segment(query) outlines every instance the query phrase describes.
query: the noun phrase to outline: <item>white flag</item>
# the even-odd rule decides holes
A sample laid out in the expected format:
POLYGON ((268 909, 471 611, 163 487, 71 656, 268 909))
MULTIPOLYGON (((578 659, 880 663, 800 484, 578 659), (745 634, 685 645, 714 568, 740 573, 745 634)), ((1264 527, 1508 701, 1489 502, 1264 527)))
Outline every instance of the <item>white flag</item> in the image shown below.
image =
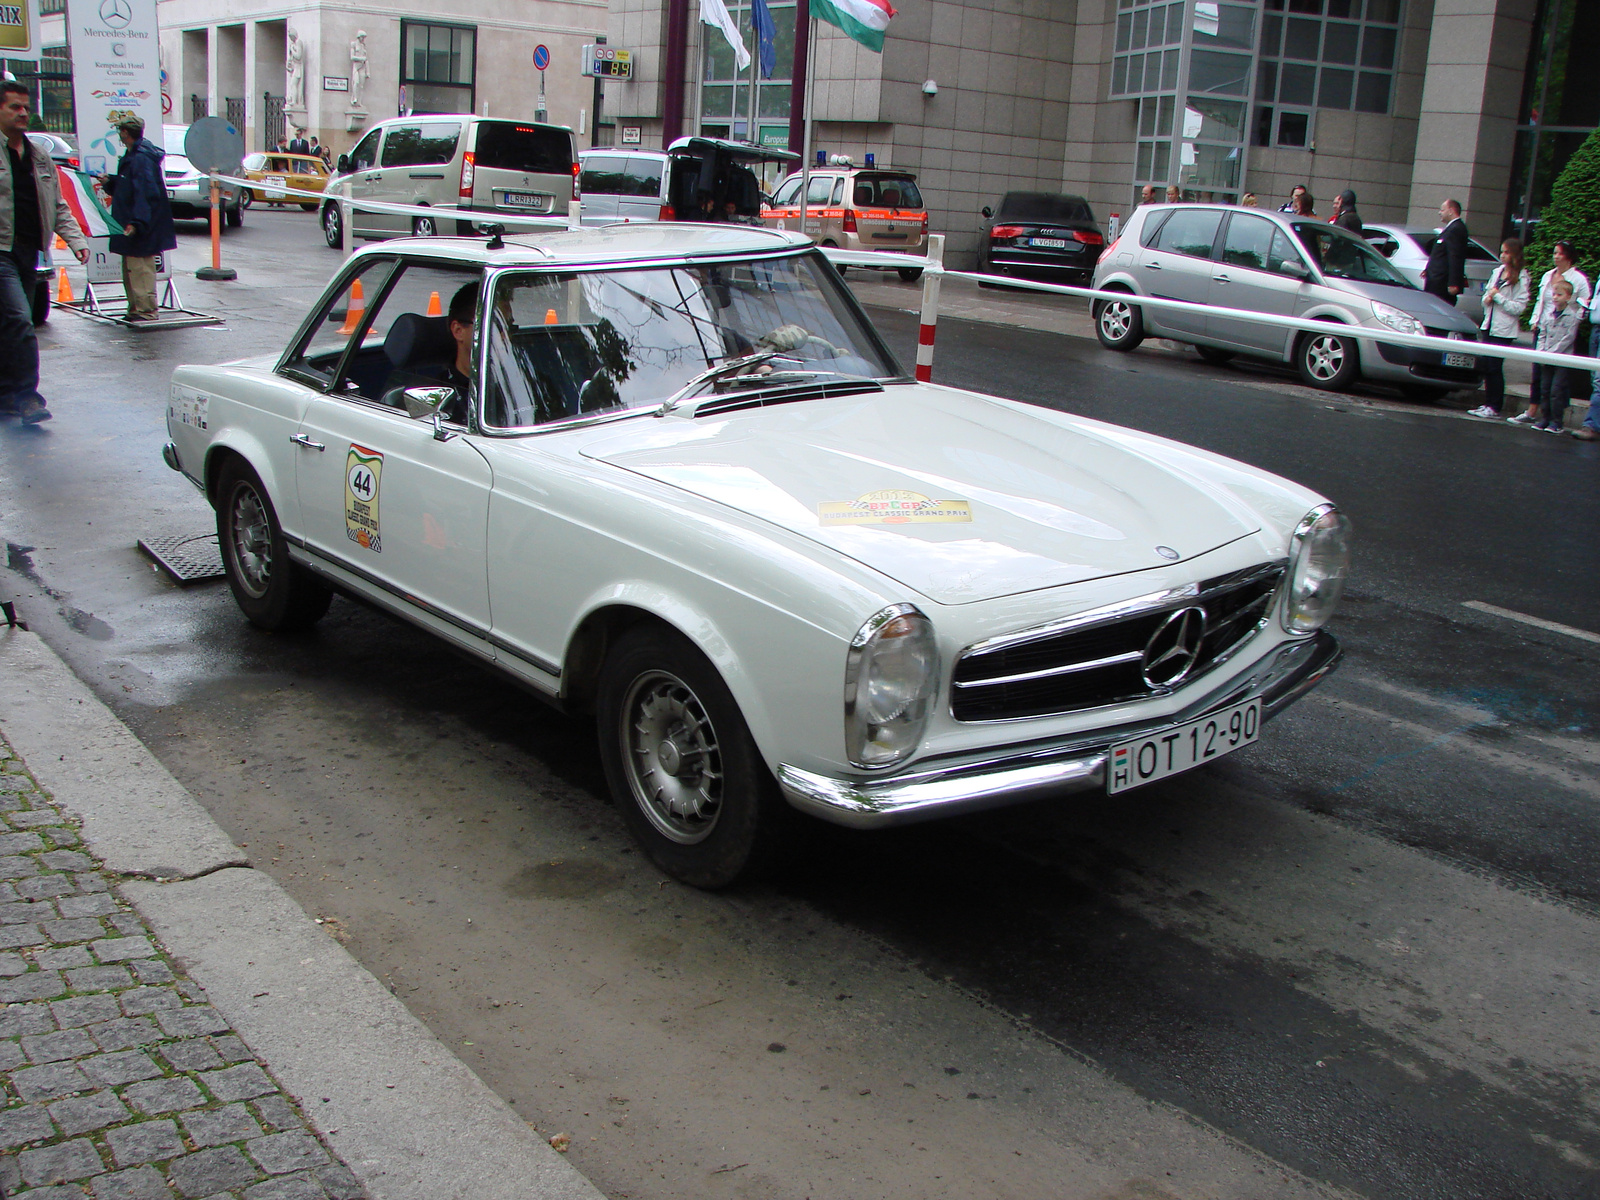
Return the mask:
POLYGON ((725 0, 700 0, 700 18, 703 24, 715 26, 721 31, 724 37, 735 53, 737 68, 741 72, 749 66, 751 57, 738 34, 737 27, 726 6, 725 0))

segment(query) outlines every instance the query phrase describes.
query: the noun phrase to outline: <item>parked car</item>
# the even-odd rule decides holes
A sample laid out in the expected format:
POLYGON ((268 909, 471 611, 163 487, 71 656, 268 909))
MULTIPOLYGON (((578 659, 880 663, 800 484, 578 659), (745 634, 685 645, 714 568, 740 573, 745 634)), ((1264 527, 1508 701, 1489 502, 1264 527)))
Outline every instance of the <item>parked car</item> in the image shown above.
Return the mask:
POLYGON ((327 167, 318 156, 259 152, 245 156, 242 169, 243 178, 263 183, 259 188, 243 189, 246 208, 256 201, 275 203, 295 203, 305 211, 314 211, 319 207, 318 202, 287 198, 283 192, 286 187, 303 191, 322 192, 330 176, 327 167))
POLYGON ((1421 350, 1384 343, 1369 336, 1387 331, 1476 341, 1478 329, 1464 313, 1417 288, 1364 239, 1327 222, 1229 206, 1186 204, 1136 208, 1118 239, 1103 252, 1092 279, 1096 289, 1129 293, 1130 301, 1096 301, 1092 308, 1098 340, 1110 350, 1132 350, 1148 335, 1193 344, 1206 361, 1220 364, 1240 353, 1294 365, 1305 384, 1331 390, 1349 388, 1359 377, 1396 386, 1415 399, 1426 399, 1478 383, 1479 367, 1470 346, 1455 352, 1421 350), (1140 307, 1130 298, 1141 295, 1331 322, 1349 331, 1302 332, 1206 313, 1140 307))
MULTIPOLYGON (((197 219, 210 221, 210 178, 192 165, 183 152, 188 125, 167 125, 163 127, 165 150, 163 170, 170 205, 174 219, 197 219)), ((243 190, 224 184, 218 188, 223 229, 242 227, 244 205, 243 190)))
POLYGON ((696 137, 677 139, 666 151, 607 148, 580 152, 581 211, 583 224, 595 225, 646 220, 670 220, 761 224, 764 197, 753 167, 761 163, 791 163, 798 158, 791 152, 720 139, 696 137))
POLYGON ((819 250, 802 234, 733 225, 638 223, 516 239, 416 239, 361 249, 337 275, 281 352, 220 366, 179 366, 171 380, 164 458, 213 503, 229 585, 247 620, 269 631, 305 628, 322 617, 335 589, 411 621, 566 711, 595 714, 608 785, 632 833, 662 870, 697 886, 727 886, 785 847, 793 809, 851 827, 876 827, 1092 788, 1114 794, 1204 763, 1257 739, 1262 724, 1332 671, 1341 652, 1326 628, 1346 575, 1348 523, 1331 503, 1292 481, 1161 438, 1037 406, 910 380, 819 250), (432 300, 471 302, 477 330, 464 377, 456 373, 460 329, 427 314, 432 300))
POLYGON ((1088 282, 1105 241, 1087 201, 1078 195, 1019 191, 1005 193, 997 211, 986 205, 981 211, 988 224, 979 248, 979 273, 1042 279, 1046 282, 1088 282))
POLYGON ((81 163, 73 139, 65 135, 44 131, 30 131, 27 136, 36 144, 43 147, 57 165, 77 169, 81 163))
MULTIPOLYGON (((1363 235, 1386 259, 1413 283, 1421 287, 1429 254, 1439 235, 1438 229, 1381 223, 1363 226, 1363 235)), ((1458 298, 1457 308, 1478 326, 1483 318, 1483 292, 1498 263, 1498 253, 1475 239, 1469 239, 1465 265, 1468 286, 1458 298)))
MULTIPOLYGON (((824 246, 867 251, 902 251, 920 256, 926 253, 928 214, 914 174, 871 166, 860 169, 846 161, 811 171, 809 177, 803 231, 824 246)), ((801 228, 800 190, 804 173, 796 172, 780 182, 762 219, 766 225, 780 229, 801 228)), ((900 278, 908 283, 921 277, 921 268, 896 268, 900 278)))
MULTIPOLYGON (((354 237, 372 240, 404 235, 431 236, 448 229, 456 213, 566 216, 577 187, 579 163, 572 131, 565 127, 518 120, 481 118, 468 113, 391 118, 374 125, 348 154, 340 155, 324 192, 331 197, 347 188, 352 199, 441 208, 441 218, 353 210, 354 237)), ((324 237, 330 247, 343 247, 342 209, 331 198, 320 207, 324 237)), ((474 231, 476 219, 454 219, 454 231, 463 235, 474 231)))

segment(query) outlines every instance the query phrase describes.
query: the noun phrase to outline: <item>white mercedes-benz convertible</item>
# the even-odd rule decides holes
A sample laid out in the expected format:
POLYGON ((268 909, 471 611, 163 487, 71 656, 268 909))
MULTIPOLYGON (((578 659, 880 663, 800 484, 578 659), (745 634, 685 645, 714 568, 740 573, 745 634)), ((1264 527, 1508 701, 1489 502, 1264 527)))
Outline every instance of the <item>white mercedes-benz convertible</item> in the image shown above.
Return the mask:
POLYGON ((356 252, 281 355, 174 372, 164 456, 212 501, 230 586, 248 620, 272 631, 311 625, 339 590, 383 607, 495 666, 562 709, 595 714, 607 779, 632 831, 661 869, 696 886, 727 886, 789 843, 795 810, 851 827, 877 827, 1093 788, 1114 794, 1195 767, 1256 740, 1263 724, 1334 669, 1341 651, 1325 629, 1347 572, 1349 525, 1323 497, 1280 477, 1167 440, 1021 403, 908 379, 822 253, 800 235, 731 225, 635 224, 519 238, 395 240, 356 252))

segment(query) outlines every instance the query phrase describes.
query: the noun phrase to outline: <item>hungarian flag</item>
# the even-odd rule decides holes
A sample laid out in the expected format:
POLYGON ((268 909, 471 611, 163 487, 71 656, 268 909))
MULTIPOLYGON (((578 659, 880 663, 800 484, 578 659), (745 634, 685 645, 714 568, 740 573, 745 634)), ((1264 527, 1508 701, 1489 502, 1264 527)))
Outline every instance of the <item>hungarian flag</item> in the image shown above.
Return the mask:
POLYGON ((878 53, 882 52, 885 32, 889 21, 897 12, 887 0, 811 0, 810 11, 812 16, 836 26, 852 39, 878 53))
POLYGON ((57 164, 57 173, 61 194, 71 210, 83 234, 88 238, 100 238, 122 233, 122 228, 110 215, 96 192, 89 175, 57 164))

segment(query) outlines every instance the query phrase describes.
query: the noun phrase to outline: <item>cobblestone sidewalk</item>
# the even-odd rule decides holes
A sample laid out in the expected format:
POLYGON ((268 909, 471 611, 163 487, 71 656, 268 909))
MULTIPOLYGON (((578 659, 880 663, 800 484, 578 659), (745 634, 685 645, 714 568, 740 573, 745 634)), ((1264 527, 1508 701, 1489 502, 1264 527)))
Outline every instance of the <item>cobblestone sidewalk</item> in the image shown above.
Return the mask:
POLYGON ((79 838, 5 741, 0 739, 0 1027, 0 1076, 4 1081, 4 1107, 0 1109, 0 1189, 16 1200, 360 1200, 367 1196, 349 1170, 337 1161, 195 983, 176 972, 139 917, 115 892, 117 880, 78 848, 79 838))

